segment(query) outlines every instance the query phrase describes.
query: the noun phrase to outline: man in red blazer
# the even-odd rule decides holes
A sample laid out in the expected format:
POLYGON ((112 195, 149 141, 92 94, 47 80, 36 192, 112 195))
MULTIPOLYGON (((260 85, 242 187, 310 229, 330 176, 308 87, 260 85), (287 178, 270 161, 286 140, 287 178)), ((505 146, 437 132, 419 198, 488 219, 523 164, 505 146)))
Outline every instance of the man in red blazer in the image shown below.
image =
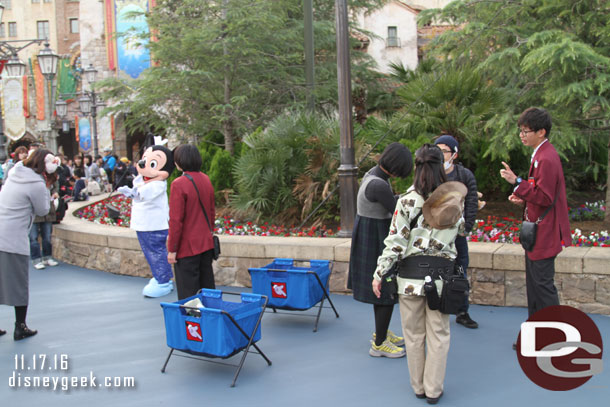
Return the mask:
POLYGON ((560 304, 554 281, 555 270, 554 265, 555 258, 564 247, 570 246, 572 241, 570 229, 564 176, 560 159, 555 149, 548 139, 551 128, 551 118, 546 110, 537 108, 528 108, 521 114, 518 123, 522 143, 533 149, 530 168, 527 179, 515 175, 508 165, 503 162, 505 168, 500 171, 501 176, 516 187, 509 197, 510 202, 520 205, 525 204, 523 219, 534 222, 550 207, 552 208, 538 225, 536 240, 533 250, 526 253, 526 286, 529 316, 545 307, 560 304))

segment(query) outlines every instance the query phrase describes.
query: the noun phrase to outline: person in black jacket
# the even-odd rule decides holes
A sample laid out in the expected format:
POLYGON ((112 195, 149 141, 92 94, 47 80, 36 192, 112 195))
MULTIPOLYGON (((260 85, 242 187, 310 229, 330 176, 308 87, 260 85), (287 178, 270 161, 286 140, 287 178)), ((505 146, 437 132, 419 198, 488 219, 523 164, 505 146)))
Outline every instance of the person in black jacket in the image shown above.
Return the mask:
MULTIPOLYGON (((478 208, 478 199, 476 179, 470 170, 455 162, 458 156, 459 143, 452 135, 442 135, 436 139, 435 144, 440 148, 443 153, 444 159, 444 167, 448 181, 458 181, 464 184, 468 190, 464 204, 464 209, 465 231, 467 234, 471 231, 474 224, 478 208)), ((455 241, 455 245, 457 251, 456 264, 462 266, 465 274, 469 263, 468 244, 466 237, 458 235, 455 241)), ((456 322, 468 328, 474 329, 478 328, 478 323, 472 320, 468 312, 469 306, 468 297, 466 297, 465 303, 456 318, 456 322)))
POLYGON ((72 193, 72 201, 86 201, 88 198, 85 179, 84 178, 84 171, 82 167, 78 167, 74 169, 74 174, 73 178, 74 182, 72 193))

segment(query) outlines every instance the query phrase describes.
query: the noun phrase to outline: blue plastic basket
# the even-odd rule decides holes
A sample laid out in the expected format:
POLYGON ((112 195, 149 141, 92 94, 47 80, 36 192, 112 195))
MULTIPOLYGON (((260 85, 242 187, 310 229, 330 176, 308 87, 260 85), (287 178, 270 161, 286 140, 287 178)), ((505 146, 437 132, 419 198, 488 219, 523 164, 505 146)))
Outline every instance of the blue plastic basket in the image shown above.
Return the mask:
POLYGON ((292 310, 306 310, 312 307, 324 298, 330 275, 330 261, 324 260, 309 260, 310 267, 294 267, 295 260, 288 258, 276 258, 272 263, 260 268, 250 268, 249 272, 251 276, 253 293, 264 295, 269 298, 268 307, 292 310), (320 282, 316 279, 316 274, 319 278, 320 282))
MULTIPOLYGON (((248 293, 240 293, 241 302, 230 302, 222 300, 222 291, 218 290, 202 289, 200 294, 172 303, 161 303, 164 313, 167 345, 174 349, 203 356, 224 358, 232 356, 248 346, 249 338, 252 334, 261 314, 264 310, 265 299, 261 295, 248 293), (185 303, 198 297, 206 308, 199 308, 200 316, 191 316, 187 315, 188 308, 181 306, 185 303), (232 317, 245 333, 245 336, 236 326, 228 315, 232 317)), ((260 324, 254 335, 253 343, 261 338, 260 324)))

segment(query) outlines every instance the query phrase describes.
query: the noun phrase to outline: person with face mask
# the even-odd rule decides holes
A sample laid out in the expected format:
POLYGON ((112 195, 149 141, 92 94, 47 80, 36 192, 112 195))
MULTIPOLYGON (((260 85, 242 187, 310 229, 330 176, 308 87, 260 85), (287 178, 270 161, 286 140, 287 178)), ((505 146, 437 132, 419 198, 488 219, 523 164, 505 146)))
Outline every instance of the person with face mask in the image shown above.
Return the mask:
MULTIPOLYGON (((462 183, 467 187, 468 191, 465 199, 464 208, 465 230, 467 235, 471 231, 474 224, 478 208, 478 199, 476 179, 471 171, 456 162, 458 156, 459 144, 457 140, 451 135, 442 135, 435 140, 435 144, 440 148, 444 158, 444 168, 448 181, 458 181, 462 183)), ((455 244, 457 251, 456 264, 461 265, 466 275, 469 262, 468 244, 466 236, 456 236, 455 244)), ((469 308, 468 296, 466 298, 465 303, 456 317, 456 322, 468 328, 473 329, 478 328, 478 323, 472 320, 468 312, 469 308)))
MULTIPOLYGON (((15 307, 15 319, 14 340, 20 340, 35 335, 37 331, 29 329, 26 324, 26 317, 29 300, 29 268, 30 246, 28 235, 35 216, 43 216, 49 213, 51 201, 49 188, 57 179, 56 173, 60 160, 49 151, 45 149, 37 149, 24 160, 16 164, 12 169, 11 176, 0 192, 0 303, 15 307)), ((0 329, 0 336, 7 332, 0 329)))

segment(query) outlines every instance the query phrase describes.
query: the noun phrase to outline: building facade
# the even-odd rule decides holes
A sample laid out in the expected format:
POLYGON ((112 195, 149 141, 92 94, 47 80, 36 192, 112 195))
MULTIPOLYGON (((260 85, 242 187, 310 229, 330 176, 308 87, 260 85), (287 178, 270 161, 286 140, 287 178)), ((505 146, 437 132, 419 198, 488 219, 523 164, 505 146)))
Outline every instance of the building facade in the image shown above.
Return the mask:
POLYGON ((378 70, 383 73, 389 73, 391 63, 399 63, 407 68, 414 69, 418 64, 417 47, 417 17, 418 11, 401 1, 390 1, 384 7, 369 14, 363 14, 358 17, 358 26, 370 33, 367 51, 376 62, 378 70))
MULTIPOLYGON (((50 87, 46 90, 43 78, 36 70, 36 56, 44 45, 32 44, 19 53, 20 59, 28 64, 29 79, 22 84, 28 87, 27 98, 23 101, 26 117, 15 121, 25 120, 24 137, 38 140, 48 127, 49 116, 53 123, 53 133, 57 138, 59 150, 69 156, 82 152, 92 153, 92 139, 96 138, 99 151, 109 146, 118 155, 134 159, 138 158, 136 153, 144 138, 143 134, 127 135, 121 124, 124 116, 110 117, 100 115, 102 108, 97 109, 96 127, 92 117, 83 115, 79 110, 78 101, 82 91, 91 91, 92 87, 81 72, 91 64, 98 72, 96 81, 111 77, 135 78, 150 65, 150 55, 143 45, 122 36, 116 36, 116 32, 124 32, 135 26, 139 30, 148 30, 144 17, 135 21, 128 16, 132 11, 147 11, 154 6, 156 0, 1 0, 5 6, 4 16, 0 25, 0 41, 7 41, 46 38, 54 51, 62 57, 61 68, 53 82, 57 96, 68 102, 68 113, 66 117, 58 118, 52 115, 39 114, 45 110, 44 101, 49 99, 48 95, 42 97, 44 92, 52 93, 50 87)), ((451 0, 407 0, 403 1, 390 1, 382 8, 371 13, 359 16, 358 21, 361 28, 370 34, 366 41, 367 50, 377 63, 380 72, 389 73, 391 63, 398 63, 413 70, 418 64, 418 46, 422 45, 421 33, 417 26, 417 15, 421 9, 444 7, 451 0)), ((12 140, 13 148, 20 140, 12 140)), ((12 83, 14 89, 18 84, 12 83)))
POLYGON ((367 51, 377 63, 377 69, 383 73, 389 73, 391 63, 397 63, 409 69, 416 69, 421 52, 420 48, 439 30, 431 30, 427 27, 418 30, 417 17, 421 10, 435 8, 443 8, 453 0, 407 0, 405 1, 389 1, 381 8, 370 13, 359 15, 358 20, 359 27, 370 33, 368 40, 368 46, 367 51))
MULTIPOLYGON (((62 130, 61 122, 53 115, 54 107, 48 103, 53 95, 57 96, 61 93, 60 84, 66 85, 59 75, 62 68, 58 66, 58 75, 49 83, 42 76, 37 65, 37 55, 48 43, 50 47, 63 60, 64 77, 75 76, 67 74, 66 69, 71 65, 76 65, 80 56, 79 15, 79 0, 1 0, 5 7, 0 26, 0 40, 16 48, 23 48, 17 53, 18 58, 26 64, 26 78, 19 85, 21 89, 17 89, 15 78, 10 79, 4 78, 2 93, 4 105, 8 108, 7 101, 15 102, 14 97, 19 91, 24 95, 18 99, 23 105, 22 114, 15 114, 9 110, 5 111, 4 123, 7 137, 6 144, 7 150, 11 151, 19 145, 27 144, 35 140, 43 140, 49 145, 58 145, 59 151, 71 154, 77 150, 73 142, 73 132, 62 130), (12 133, 10 125, 24 123, 23 134, 12 133), (27 86, 27 92, 22 91, 27 86)), ((76 89, 71 85, 69 98, 74 98, 76 89)), ((5 55, 5 60, 11 57, 5 55)))

